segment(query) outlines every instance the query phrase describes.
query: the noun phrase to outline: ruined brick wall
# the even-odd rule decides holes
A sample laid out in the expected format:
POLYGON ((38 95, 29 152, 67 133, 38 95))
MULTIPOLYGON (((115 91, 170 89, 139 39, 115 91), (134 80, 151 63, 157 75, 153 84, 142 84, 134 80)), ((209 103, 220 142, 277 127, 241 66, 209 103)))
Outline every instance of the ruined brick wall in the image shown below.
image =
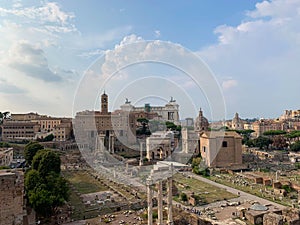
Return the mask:
POLYGON ((0 173, 0 203, 1 201, 0 208, 0 224, 6 224, 23 225, 23 218, 24 212, 23 208, 24 200, 23 202, 24 188, 24 175, 22 171, 13 170, 12 172, 3 170, 0 173))
POLYGON ((212 223, 211 222, 204 219, 198 217, 197 215, 191 214, 181 209, 175 208, 173 206, 173 216, 174 224, 183 225, 189 224, 194 225, 212 225, 212 223))
POLYGON ((299 209, 298 209, 287 208, 282 211, 283 218, 284 216, 285 221, 287 221, 287 224, 292 225, 300 225, 300 215, 299 217, 300 212, 299 209))
POLYGON ((285 224, 283 222, 283 216, 273 213, 267 213, 269 214, 265 214, 263 218, 263 225, 281 225, 285 224))

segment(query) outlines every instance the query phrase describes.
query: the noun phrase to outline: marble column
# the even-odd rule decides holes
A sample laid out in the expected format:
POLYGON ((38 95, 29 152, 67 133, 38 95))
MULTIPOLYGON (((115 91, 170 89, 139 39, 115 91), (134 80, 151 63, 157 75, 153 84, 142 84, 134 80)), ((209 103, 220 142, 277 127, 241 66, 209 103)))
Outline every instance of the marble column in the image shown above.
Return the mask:
POLYGON ((156 224, 161 225, 163 224, 163 209, 162 194, 162 181, 160 181, 162 180, 158 181, 157 186, 158 191, 157 193, 158 209, 158 223, 156 224))
POLYGON ((104 146, 104 142, 105 136, 104 135, 100 135, 100 139, 99 137, 100 141, 98 143, 100 151, 100 152, 104 152, 105 147, 104 146))
POLYGON ((114 152, 114 144, 115 140, 114 133, 111 137, 111 150, 113 154, 114 152))
POLYGON ((172 177, 169 177, 167 180, 167 194, 168 192, 167 201, 168 215, 167 224, 169 225, 173 225, 173 221, 172 208, 172 177))
POLYGON ((143 142, 140 142, 140 157, 139 166, 142 166, 143 164, 143 142))
POLYGON ((152 182, 151 178, 148 178, 146 182, 147 190, 147 196, 148 212, 148 225, 153 225, 153 217, 152 219, 153 212, 152 201, 152 197, 151 182, 152 182))
POLYGON ((113 152, 111 150, 111 135, 109 131, 108 142, 108 149, 109 153, 113 152))

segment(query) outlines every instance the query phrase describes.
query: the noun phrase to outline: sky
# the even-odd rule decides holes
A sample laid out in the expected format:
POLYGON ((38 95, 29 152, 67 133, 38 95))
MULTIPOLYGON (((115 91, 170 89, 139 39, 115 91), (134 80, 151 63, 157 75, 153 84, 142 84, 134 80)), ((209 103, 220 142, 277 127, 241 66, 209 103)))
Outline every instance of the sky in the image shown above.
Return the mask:
POLYGON ((23 0, 0 0, 0 111, 9 111, 13 113, 37 112, 54 116, 74 116, 76 111, 99 108, 99 96, 104 90, 109 96, 110 110, 116 110, 128 98, 135 106, 147 103, 154 105, 167 103, 172 96, 180 106, 180 118, 195 117, 200 106, 209 119, 233 118, 235 112, 239 112, 241 118, 275 118, 281 115, 285 109, 299 109, 300 85, 299 65, 300 59, 300 0, 238 1, 219 0, 185 1, 121 1, 77 0, 51 1, 23 0), (223 109, 224 113, 215 113, 223 109))

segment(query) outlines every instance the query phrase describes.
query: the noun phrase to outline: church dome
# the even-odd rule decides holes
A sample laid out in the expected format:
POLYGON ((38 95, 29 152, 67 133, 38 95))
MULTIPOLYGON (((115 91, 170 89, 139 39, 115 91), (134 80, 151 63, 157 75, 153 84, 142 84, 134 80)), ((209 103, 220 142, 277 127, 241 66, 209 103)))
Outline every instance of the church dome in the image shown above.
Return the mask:
POLYGON ((204 117, 203 114, 202 110, 200 108, 199 113, 199 114, 195 121, 194 127, 195 131, 204 131, 208 130, 209 124, 208 120, 206 120, 208 119, 204 117))

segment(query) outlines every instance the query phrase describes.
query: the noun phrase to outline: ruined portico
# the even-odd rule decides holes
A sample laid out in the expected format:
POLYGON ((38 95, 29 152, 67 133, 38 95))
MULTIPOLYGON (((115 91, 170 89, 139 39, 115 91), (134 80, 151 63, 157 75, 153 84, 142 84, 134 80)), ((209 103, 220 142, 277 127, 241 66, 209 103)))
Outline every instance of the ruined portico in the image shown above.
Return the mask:
POLYGON ((172 163, 171 166, 154 165, 154 168, 152 169, 150 174, 146 181, 147 191, 148 214, 148 225, 153 225, 153 217, 152 219, 153 211, 153 204, 152 200, 153 196, 153 190, 150 188, 155 185, 157 186, 157 197, 158 219, 157 223, 158 225, 162 225, 163 223, 163 199, 162 184, 164 180, 167 180, 167 216, 168 214, 167 223, 169 225, 173 225, 172 204, 172 184, 174 169, 172 163))

